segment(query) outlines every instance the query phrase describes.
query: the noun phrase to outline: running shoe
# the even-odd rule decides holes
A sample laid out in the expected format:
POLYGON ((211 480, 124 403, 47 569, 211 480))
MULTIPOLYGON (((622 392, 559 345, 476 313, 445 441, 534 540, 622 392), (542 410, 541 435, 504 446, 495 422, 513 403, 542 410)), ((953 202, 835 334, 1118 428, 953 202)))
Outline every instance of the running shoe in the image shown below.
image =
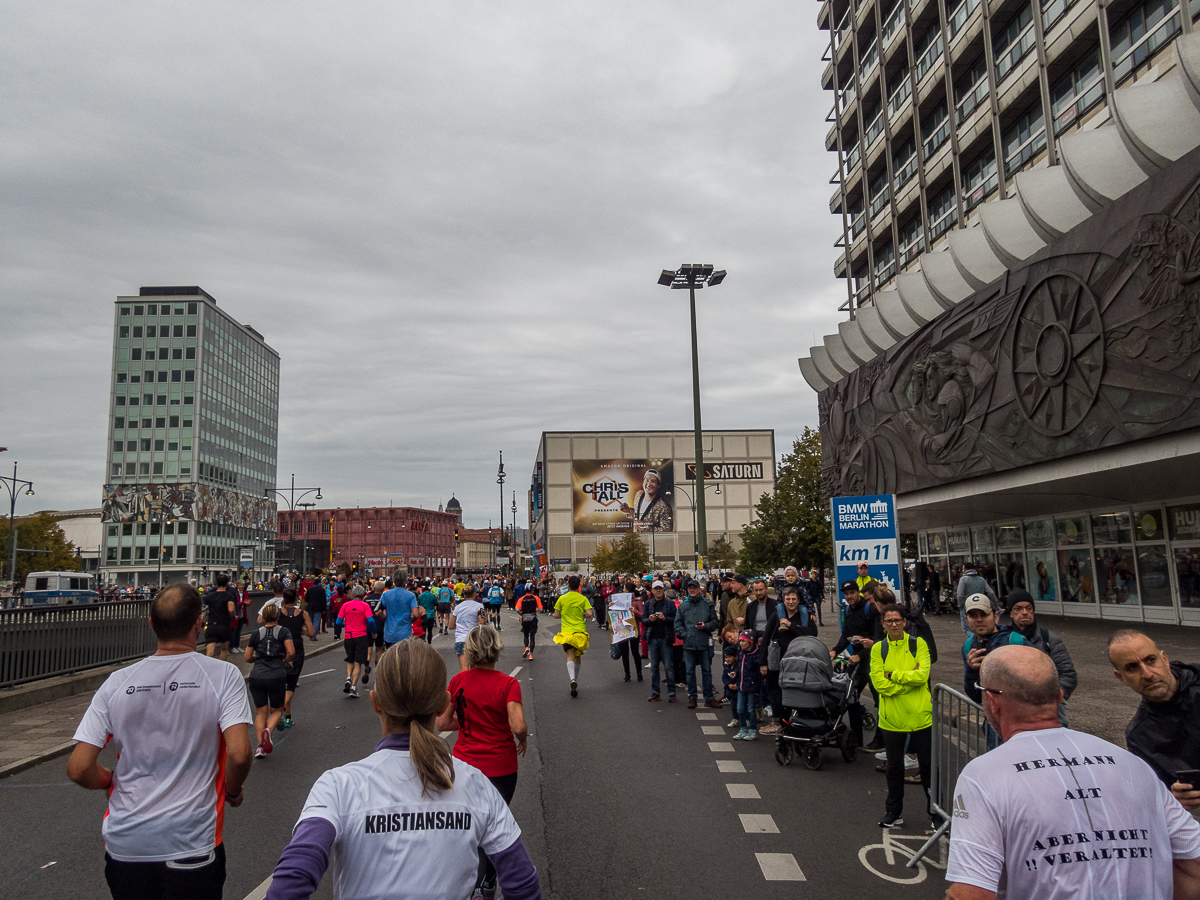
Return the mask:
POLYGON ((733 735, 731 739, 734 740, 743 740, 746 734, 746 730, 743 728, 733 735))
POLYGON ((574 679, 570 683, 570 694, 573 698, 578 696, 577 683, 574 679))
POLYGON ((652 694, 648 699, 649 702, 658 702, 661 700, 661 696, 658 694, 652 694))
POLYGON ((264 728, 260 736, 260 747, 264 753, 269 754, 273 751, 273 746, 271 736, 270 728, 264 728))
POLYGON ((359 697, 357 687, 351 687, 349 694, 352 699, 358 699, 359 697))
POLYGON ((886 762, 887 754, 886 750, 879 752, 875 754, 875 759, 886 762))
POLYGON ((734 728, 739 726, 738 720, 736 718, 730 721, 728 728, 729 727, 734 728))
POLYGON ((282 722, 282 728, 290 728, 294 724, 291 715, 284 715, 282 722))
POLYGON ((368 666, 361 678, 361 683, 365 685, 368 683, 369 679, 369 666, 368 666))
POLYGON ((668 699, 669 704, 670 703, 676 703, 678 698, 674 695, 670 695, 668 699))
POLYGON ((364 669, 364 675, 369 675, 371 670, 371 666, 370 662, 366 662, 364 669))
POLYGON ((351 679, 347 678, 344 685, 343 690, 344 693, 350 693, 352 689, 351 679))
POLYGON ((530 653, 527 658, 531 661, 535 658, 532 655, 532 653, 530 653))
POLYGON ((256 759, 261 759, 265 758, 266 754, 261 747, 260 747, 255 750, 254 757, 256 759))
POLYGON ((903 824, 903 818, 899 815, 887 813, 879 822, 879 826, 888 829, 897 827, 903 824))
POLYGON ((757 730, 753 729, 748 729, 743 739, 745 741, 752 741, 756 740, 758 735, 757 730))

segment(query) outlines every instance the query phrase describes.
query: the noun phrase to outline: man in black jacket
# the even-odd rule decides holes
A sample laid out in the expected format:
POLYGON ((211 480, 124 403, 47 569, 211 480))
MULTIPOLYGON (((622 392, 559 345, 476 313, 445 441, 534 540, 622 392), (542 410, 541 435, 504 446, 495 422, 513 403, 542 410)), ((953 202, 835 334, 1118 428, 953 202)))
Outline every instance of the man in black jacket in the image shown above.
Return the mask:
MULTIPOLYGON (((871 604, 867 603, 861 594, 856 581, 848 580, 840 586, 845 600, 849 605, 843 626, 841 637, 830 653, 831 660, 848 647, 852 647, 851 661, 858 664, 854 675, 853 691, 856 699, 870 680, 870 651, 875 641, 876 614, 871 604)), ((859 746, 863 746, 863 709, 860 703, 854 702, 849 706, 850 727, 858 740, 859 746)), ((884 748, 878 733, 870 745, 862 748, 867 751, 876 752, 884 748)))
POLYGON ((1108 653, 1115 677, 1141 696, 1142 701, 1125 731, 1128 750, 1147 762, 1185 808, 1191 811, 1200 808, 1200 782, 1179 780, 1180 772, 1200 769, 1200 666, 1170 661, 1149 637, 1139 632, 1127 629, 1116 632, 1109 640, 1108 653))
POLYGON ((665 598, 665 584, 655 581, 651 595, 645 602, 642 617, 649 654, 651 673, 651 693, 648 699, 652 702, 661 700, 659 663, 665 671, 668 702, 676 703, 676 686, 672 650, 674 635, 674 622, 677 609, 675 603, 665 598))
POLYGON ((325 588, 319 579, 315 579, 313 583, 308 589, 304 598, 313 627, 323 634, 327 630, 324 615, 327 603, 325 588))

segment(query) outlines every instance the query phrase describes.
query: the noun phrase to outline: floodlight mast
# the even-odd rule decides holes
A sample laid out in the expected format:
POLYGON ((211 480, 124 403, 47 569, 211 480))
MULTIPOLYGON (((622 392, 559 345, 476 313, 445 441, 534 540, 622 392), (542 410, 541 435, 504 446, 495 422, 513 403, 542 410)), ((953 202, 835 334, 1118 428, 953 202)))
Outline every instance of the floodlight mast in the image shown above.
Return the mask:
POLYGON ((695 303, 695 290, 722 283, 727 274, 725 270, 715 271, 712 264, 684 264, 677 271, 663 270, 657 282, 674 290, 689 289, 693 388, 695 460, 695 478, 700 487, 697 491, 694 504, 696 528, 696 568, 700 569, 700 561, 708 555, 706 518, 703 484, 704 480, 703 447, 699 382, 697 333, 695 303))

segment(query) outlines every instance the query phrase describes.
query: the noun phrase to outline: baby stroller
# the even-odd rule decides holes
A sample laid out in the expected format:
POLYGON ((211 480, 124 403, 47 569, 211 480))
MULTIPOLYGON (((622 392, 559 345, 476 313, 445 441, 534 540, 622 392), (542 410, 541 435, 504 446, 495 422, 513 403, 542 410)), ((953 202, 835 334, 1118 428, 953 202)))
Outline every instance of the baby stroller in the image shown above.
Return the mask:
POLYGON ((853 762, 857 757, 858 741, 846 722, 846 714, 850 704, 858 702, 853 690, 853 678, 856 664, 845 664, 839 660, 836 673, 827 648, 817 637, 799 636, 791 641, 780 662, 779 680, 784 710, 775 756, 780 766, 789 764, 795 751, 801 752, 809 769, 818 770, 822 763, 822 748, 837 746, 845 762, 853 762))

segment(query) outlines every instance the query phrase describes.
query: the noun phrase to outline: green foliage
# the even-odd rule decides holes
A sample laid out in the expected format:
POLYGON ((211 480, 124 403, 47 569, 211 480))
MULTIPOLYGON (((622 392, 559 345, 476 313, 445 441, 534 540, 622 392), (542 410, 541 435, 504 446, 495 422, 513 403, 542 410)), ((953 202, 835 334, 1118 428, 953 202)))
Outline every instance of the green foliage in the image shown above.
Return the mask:
MULTIPOLYGON (((39 514, 16 521, 17 544, 16 571, 18 584, 22 584, 29 573, 35 571, 81 571, 81 561, 75 553, 75 546, 66 539, 63 532, 48 513, 39 514), (30 549, 37 552, 22 552, 23 549, 30 549)), ((3 560, 6 574, 11 552, 8 521, 4 520, 0 525, 0 556, 3 560)))
POLYGON ((756 506, 757 521, 742 530, 743 543, 738 571, 750 574, 773 570, 786 565, 826 567, 832 563, 832 536, 827 497, 823 495, 821 483, 821 449, 819 432, 807 428, 779 463, 774 495, 764 495, 756 506))
POLYGON ((628 531, 623 536, 613 547, 612 572, 641 572, 646 571, 650 568, 649 549, 644 541, 634 531, 628 531))
POLYGON ((613 564, 613 549, 609 543, 602 541, 598 545, 594 554, 590 559, 591 572, 595 573, 610 573, 614 571, 613 564))
POLYGON ((710 569, 732 569, 737 561, 738 553, 723 535, 709 545, 709 552, 708 561, 710 569))

